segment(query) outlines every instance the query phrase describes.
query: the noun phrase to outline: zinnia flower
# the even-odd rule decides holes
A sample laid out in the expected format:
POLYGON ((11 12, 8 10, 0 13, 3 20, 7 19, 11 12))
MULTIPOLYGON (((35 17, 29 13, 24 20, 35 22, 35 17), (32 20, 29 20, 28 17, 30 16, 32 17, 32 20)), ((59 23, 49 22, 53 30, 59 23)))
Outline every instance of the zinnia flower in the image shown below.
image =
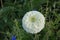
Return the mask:
POLYGON ((30 11, 28 12, 24 15, 24 16, 22 20, 22 25, 24 29, 26 32, 34 34, 40 32, 44 27, 45 21, 45 17, 43 16, 44 15, 37 11, 30 11))

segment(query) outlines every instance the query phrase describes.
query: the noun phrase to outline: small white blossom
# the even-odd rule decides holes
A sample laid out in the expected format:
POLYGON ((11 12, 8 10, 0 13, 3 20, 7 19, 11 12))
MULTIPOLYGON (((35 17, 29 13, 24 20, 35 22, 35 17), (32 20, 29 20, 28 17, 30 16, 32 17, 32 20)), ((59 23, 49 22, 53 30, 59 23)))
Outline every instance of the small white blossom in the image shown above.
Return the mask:
POLYGON ((24 16, 22 20, 22 25, 24 29, 26 32, 34 34, 40 32, 44 27, 45 21, 45 17, 43 16, 44 15, 37 11, 30 11, 28 12, 24 15, 24 16))

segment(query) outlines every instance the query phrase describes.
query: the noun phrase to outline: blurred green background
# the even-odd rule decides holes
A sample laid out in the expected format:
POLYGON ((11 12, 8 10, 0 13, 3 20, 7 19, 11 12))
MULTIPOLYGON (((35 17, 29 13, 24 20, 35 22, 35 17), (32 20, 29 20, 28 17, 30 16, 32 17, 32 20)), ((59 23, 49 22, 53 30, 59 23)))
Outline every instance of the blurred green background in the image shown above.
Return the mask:
POLYGON ((12 36, 15 35, 16 36, 16 40, 60 40, 60 0, 0 0, 0 40, 11 40, 12 36), (44 15, 46 20, 45 27, 42 31, 36 34, 31 34, 26 32, 22 27, 22 19, 25 13, 29 11, 33 11, 31 10, 36 10, 40 12, 44 15))

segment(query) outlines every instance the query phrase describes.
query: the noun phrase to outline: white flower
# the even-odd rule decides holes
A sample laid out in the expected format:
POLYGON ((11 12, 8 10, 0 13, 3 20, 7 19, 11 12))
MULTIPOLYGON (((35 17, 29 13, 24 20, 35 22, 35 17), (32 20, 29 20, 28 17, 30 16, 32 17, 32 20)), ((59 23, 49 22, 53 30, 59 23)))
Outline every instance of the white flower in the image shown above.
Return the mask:
POLYGON ((22 25, 24 29, 26 32, 34 34, 40 32, 44 27, 45 21, 45 17, 43 16, 44 15, 37 11, 30 11, 28 12, 24 15, 24 16, 22 20, 22 25))

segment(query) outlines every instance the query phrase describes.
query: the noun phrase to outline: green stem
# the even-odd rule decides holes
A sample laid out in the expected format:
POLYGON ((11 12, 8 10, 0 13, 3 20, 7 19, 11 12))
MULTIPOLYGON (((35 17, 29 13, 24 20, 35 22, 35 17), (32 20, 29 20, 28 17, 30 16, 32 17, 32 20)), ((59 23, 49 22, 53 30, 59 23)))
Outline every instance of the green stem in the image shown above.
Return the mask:
POLYGON ((4 34, 11 35, 8 31, 8 33, 2 32, 0 30, 0 33, 4 34))
POLYGON ((35 36, 33 40, 39 40, 39 35, 35 34, 35 36))
POLYGON ((48 11, 48 6, 49 0, 47 0, 46 11, 45 17, 46 15, 47 17, 48 11))
POLYGON ((16 4, 16 0, 14 2, 14 4, 16 4))
POLYGON ((5 34, 7 34, 5 32, 1 32, 0 30, 0 33, 5 34))
POLYGON ((33 1, 34 0, 30 0, 31 10, 33 9, 33 3, 32 5, 33 1))
POLYGON ((4 1, 0 0, 1 2, 1 6, 3 9, 3 2, 4 1))

